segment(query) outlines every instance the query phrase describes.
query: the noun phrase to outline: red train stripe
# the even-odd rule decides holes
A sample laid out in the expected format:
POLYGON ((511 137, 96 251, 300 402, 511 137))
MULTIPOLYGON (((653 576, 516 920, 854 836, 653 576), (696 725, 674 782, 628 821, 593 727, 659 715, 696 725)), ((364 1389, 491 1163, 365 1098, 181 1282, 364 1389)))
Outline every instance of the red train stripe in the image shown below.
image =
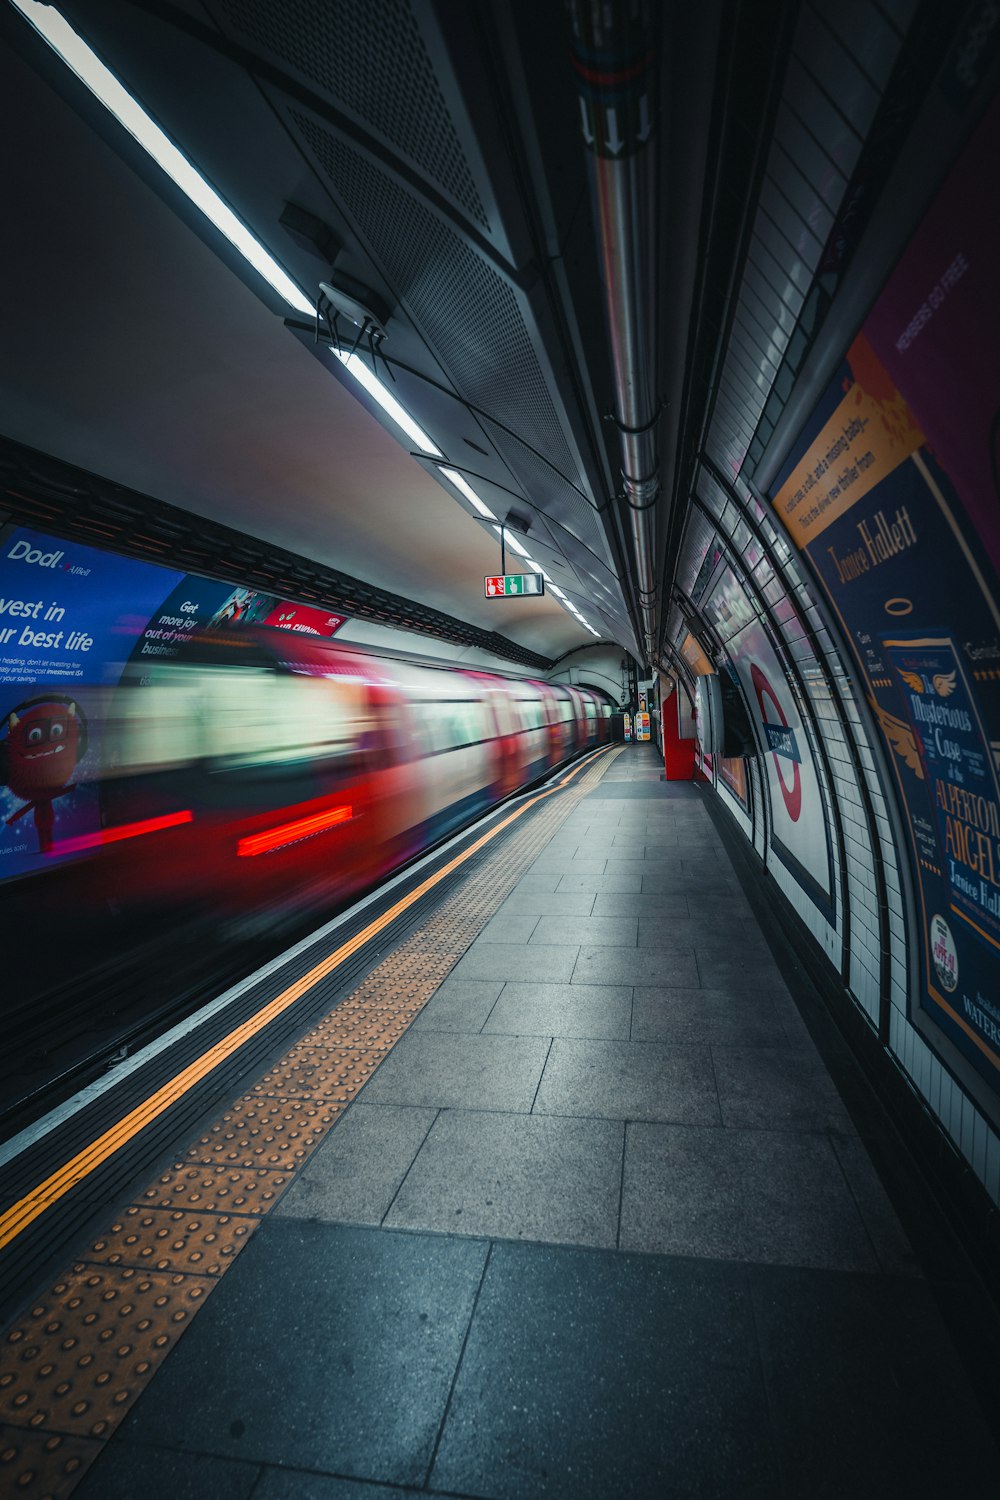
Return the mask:
POLYGON ((183 810, 177 812, 101 830, 92 834, 75 836, 59 841, 50 852, 55 855, 85 851, 111 843, 193 821, 193 811, 183 810))
POLYGON ((351 819, 354 813, 351 806, 342 806, 323 813, 299 819, 241 839, 237 843, 237 855, 243 857, 259 855, 288 845, 321 832, 328 828, 351 819))

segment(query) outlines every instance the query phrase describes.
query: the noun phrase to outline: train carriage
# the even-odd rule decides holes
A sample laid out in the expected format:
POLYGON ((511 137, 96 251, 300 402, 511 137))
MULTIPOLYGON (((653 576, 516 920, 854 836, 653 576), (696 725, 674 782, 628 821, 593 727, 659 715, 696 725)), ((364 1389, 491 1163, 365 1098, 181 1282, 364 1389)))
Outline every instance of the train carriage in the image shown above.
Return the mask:
POLYGON ((49 883, 59 900, 119 908, 202 906, 228 912, 337 903, 594 743, 606 722, 595 694, 582 689, 392 658, 310 636, 248 627, 190 640, 178 656, 127 666, 116 689, 92 713, 95 749, 85 770, 99 788, 99 827, 65 840, 56 835, 45 863, 62 869, 59 881, 49 883))

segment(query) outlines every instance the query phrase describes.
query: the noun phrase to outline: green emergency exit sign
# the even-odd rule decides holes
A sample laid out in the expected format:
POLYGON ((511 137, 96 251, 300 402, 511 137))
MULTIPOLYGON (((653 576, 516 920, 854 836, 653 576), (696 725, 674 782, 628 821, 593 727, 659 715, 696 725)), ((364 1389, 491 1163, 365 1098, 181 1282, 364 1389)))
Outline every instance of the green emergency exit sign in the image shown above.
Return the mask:
POLYGON ((488 598, 527 595, 540 595, 544 593, 544 580, 538 573, 527 574, 507 574, 484 577, 485 596, 488 598))

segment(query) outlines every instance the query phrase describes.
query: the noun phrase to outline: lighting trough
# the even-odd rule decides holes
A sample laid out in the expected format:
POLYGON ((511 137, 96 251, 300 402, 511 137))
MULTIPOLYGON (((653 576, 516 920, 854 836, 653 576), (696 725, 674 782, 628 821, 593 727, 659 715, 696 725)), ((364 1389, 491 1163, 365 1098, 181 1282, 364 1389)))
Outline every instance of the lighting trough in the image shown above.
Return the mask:
POLYGON ((268 284, 297 312, 311 316, 315 308, 303 292, 154 120, 56 9, 37 0, 11 0, 15 7, 91 92, 268 284))

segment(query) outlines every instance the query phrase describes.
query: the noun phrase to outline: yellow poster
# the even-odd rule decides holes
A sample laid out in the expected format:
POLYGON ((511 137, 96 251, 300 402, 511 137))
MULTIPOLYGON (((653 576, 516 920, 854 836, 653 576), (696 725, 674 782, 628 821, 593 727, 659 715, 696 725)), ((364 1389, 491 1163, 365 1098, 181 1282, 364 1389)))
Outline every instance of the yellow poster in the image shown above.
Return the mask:
POLYGON ((775 508, 782 517, 794 542, 800 550, 811 544, 821 533, 926 442, 902 398, 880 365, 863 335, 858 335, 847 356, 856 380, 772 501, 775 508))

